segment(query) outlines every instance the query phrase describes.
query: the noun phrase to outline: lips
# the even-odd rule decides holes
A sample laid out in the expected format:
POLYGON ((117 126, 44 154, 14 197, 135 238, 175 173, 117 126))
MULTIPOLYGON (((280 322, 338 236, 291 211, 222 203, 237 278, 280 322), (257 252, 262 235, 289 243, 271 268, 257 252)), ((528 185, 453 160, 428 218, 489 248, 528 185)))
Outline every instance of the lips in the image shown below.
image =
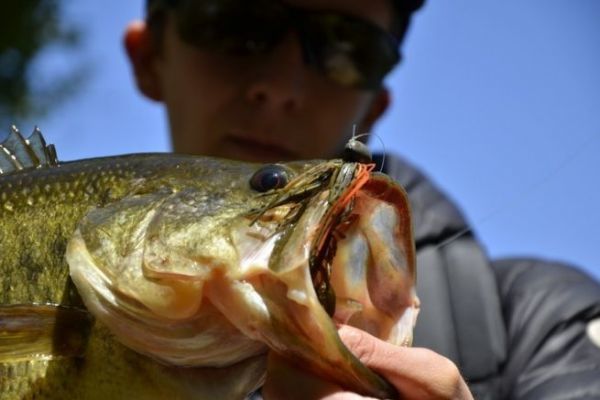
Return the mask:
POLYGON ((252 135, 234 133, 225 136, 225 147, 224 152, 242 160, 266 162, 284 161, 298 158, 298 154, 280 143, 256 137, 252 135))

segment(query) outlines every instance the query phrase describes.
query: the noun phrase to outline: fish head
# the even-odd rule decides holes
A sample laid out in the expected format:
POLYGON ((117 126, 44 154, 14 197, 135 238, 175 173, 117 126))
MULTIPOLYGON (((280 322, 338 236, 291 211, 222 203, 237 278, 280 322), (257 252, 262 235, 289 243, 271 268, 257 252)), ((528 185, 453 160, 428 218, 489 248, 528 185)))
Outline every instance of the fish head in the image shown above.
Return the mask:
POLYGON ((90 211, 79 225, 66 250, 72 278, 89 310, 126 346, 169 365, 184 366, 226 367, 272 349, 296 363, 357 392, 380 397, 391 397, 395 390, 353 356, 340 340, 335 324, 344 323, 361 328, 380 338, 396 344, 409 344, 419 304, 415 292, 415 255, 409 207, 405 191, 387 176, 372 172, 373 165, 338 160, 297 162, 264 166, 225 162, 186 179, 162 178, 120 200, 90 211))

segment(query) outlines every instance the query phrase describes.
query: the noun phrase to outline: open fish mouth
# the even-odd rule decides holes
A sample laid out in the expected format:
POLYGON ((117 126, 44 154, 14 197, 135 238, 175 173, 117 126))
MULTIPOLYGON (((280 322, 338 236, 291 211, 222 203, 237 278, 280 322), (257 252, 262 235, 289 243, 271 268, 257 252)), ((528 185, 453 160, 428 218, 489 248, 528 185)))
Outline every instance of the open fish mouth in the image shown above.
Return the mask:
MULTIPOLYGON (((317 232, 313 235, 308 260, 309 270, 317 297, 327 313, 337 322, 356 326, 382 339, 398 345, 410 345, 412 341, 412 331, 419 305, 414 289, 415 279, 415 253, 412 238, 411 218, 405 191, 384 174, 372 173, 373 165, 345 163, 330 178, 329 188, 320 194, 328 200, 324 204, 314 205, 312 212, 318 214, 317 232), (405 314, 409 321, 396 322, 405 314)), ((274 264, 278 262, 287 265, 294 264, 289 260, 282 261, 272 257, 271 269, 285 269, 274 264)), ((290 226, 298 226, 298 217, 294 214, 287 222, 290 226)), ((311 232, 310 227, 301 227, 300 232, 311 232)), ((302 240, 310 241, 310 235, 305 235, 302 240)), ((322 175, 315 180, 325 181, 322 175)), ((287 249, 288 253, 297 254, 293 250, 287 249)), ((282 201, 276 198, 274 204, 282 201)), ((318 196, 312 201, 319 202, 318 196)), ((294 242, 288 239, 281 242, 294 242)))
POLYGON ((272 307, 270 315, 279 315, 280 320, 285 321, 274 336, 273 330, 265 331, 260 339, 273 348, 315 371, 359 392, 390 398, 389 388, 368 370, 343 347, 335 330, 335 323, 345 323, 359 328, 395 345, 411 345, 412 332, 419 309, 419 302, 415 292, 415 252, 407 196, 402 188, 385 175, 371 172, 373 165, 344 163, 332 175, 325 189, 309 197, 300 217, 295 213, 287 225, 295 228, 277 240, 283 248, 271 256, 269 268, 277 273, 277 282, 252 283, 263 299, 272 299, 280 308, 272 307), (281 282, 286 287, 277 293, 272 292, 281 282), (280 339, 295 337, 294 346, 280 339), (304 310, 310 310, 311 317, 302 317, 304 310), (311 282, 315 293, 308 290, 311 282), (316 298, 322 307, 315 306, 316 298))
MULTIPOLYGON (((253 219, 253 223, 265 216, 271 221, 270 213, 282 205, 287 206, 292 198, 295 207, 287 212, 283 212, 284 217, 278 222, 279 226, 296 227, 303 213, 311 214, 310 222, 305 220, 300 232, 311 232, 298 238, 293 236, 294 228, 277 238, 280 248, 287 244, 289 253, 295 238, 296 246, 305 250, 309 247, 308 259, 309 270, 318 299, 329 315, 333 316, 336 302, 335 293, 330 283, 332 261, 336 254, 338 238, 343 237, 343 232, 349 228, 358 216, 352 213, 354 198, 364 184, 368 182, 373 165, 367 165, 355 163, 346 163, 335 169, 327 164, 315 167, 289 184, 287 189, 270 201, 253 219), (315 196, 315 191, 320 193, 315 196), (308 247, 305 243, 311 243, 308 247)), ((270 261, 270 268, 278 270, 285 268, 276 264, 290 261, 278 259, 277 254, 270 261)), ((304 259, 307 254, 305 253, 296 259, 304 259)))
POLYGON ((397 345, 412 345, 412 333, 420 305, 415 291, 416 259, 412 230, 411 219, 406 192, 384 174, 371 174, 369 179, 354 196, 349 221, 344 224, 342 233, 337 239, 335 256, 331 263, 330 284, 336 294, 335 321, 351 325, 364 330, 381 339, 397 345))
POLYGON ((142 193, 88 213, 69 242, 66 255, 71 275, 87 308, 125 345, 171 366, 228 366, 271 349, 356 392, 378 397, 394 397, 395 391, 389 384, 366 367, 348 351, 337 335, 336 323, 345 323, 356 326, 395 344, 409 344, 419 303, 414 292, 415 260, 408 201, 402 188, 385 176, 371 172, 372 166, 334 160, 319 163, 296 177, 281 189, 234 199, 225 191, 217 195, 197 189, 142 193))

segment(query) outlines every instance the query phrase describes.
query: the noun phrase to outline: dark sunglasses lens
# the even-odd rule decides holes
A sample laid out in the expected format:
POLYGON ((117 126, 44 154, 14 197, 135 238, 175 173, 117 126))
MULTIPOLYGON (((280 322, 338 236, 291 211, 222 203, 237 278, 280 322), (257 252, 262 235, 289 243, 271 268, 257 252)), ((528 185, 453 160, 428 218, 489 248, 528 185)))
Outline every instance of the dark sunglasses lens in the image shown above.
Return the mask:
POLYGON ((306 18, 306 23, 302 28, 305 34, 305 57, 331 79, 342 86, 366 89, 375 89, 381 86, 384 77, 399 60, 398 46, 392 36, 385 31, 360 19, 336 14, 313 14, 306 18))
POLYGON ((183 2, 177 9, 176 17, 180 36, 186 42, 202 49, 234 55, 247 55, 264 53, 270 50, 278 41, 287 27, 287 13, 280 3, 271 1, 209 0, 201 1, 189 0, 183 2))
POLYGON ((376 89, 380 87, 384 77, 400 59, 396 41, 388 32, 362 19, 340 14, 319 12, 305 12, 290 8, 283 3, 272 0, 180 0, 174 9, 180 36, 184 41, 201 49, 224 54, 244 56, 264 54, 269 51, 277 44, 292 25, 299 31, 306 61, 320 70, 327 78, 344 87, 367 89, 376 89))

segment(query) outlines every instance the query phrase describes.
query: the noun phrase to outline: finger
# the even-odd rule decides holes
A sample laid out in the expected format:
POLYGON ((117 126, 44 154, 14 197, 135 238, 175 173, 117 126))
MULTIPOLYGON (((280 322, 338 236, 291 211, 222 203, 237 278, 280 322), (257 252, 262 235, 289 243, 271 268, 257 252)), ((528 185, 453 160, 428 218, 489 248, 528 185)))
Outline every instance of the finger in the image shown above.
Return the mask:
POLYGON ((363 363, 384 377, 402 393, 406 398, 435 399, 472 399, 470 392, 457 367, 452 361, 430 350, 422 348, 413 348, 396 346, 383 341, 359 329, 344 325, 340 327, 338 331, 343 342, 363 363))

